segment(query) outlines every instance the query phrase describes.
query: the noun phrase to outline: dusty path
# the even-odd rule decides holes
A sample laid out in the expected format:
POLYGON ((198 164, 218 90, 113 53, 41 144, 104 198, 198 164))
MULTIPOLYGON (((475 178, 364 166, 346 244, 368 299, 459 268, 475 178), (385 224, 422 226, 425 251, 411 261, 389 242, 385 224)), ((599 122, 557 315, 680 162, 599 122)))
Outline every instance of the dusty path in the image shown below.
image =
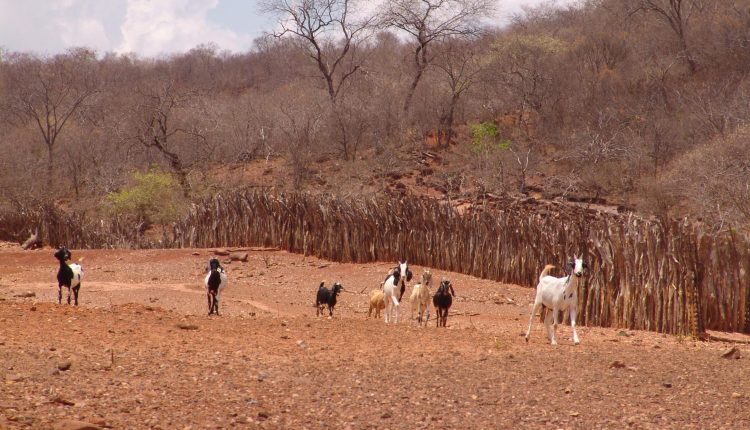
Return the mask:
MULTIPOLYGON (((210 250, 74 251, 74 259, 84 255, 85 276, 79 308, 56 305, 55 266, 50 250, 28 252, 0 249, 0 428, 50 428, 69 418, 112 428, 398 428, 750 428, 750 347, 738 345, 742 359, 721 359, 721 353, 733 345, 720 342, 705 343, 653 333, 584 327, 580 331, 582 345, 571 346, 568 327, 560 327, 562 345, 547 346, 538 323, 528 346, 523 340, 532 290, 433 270, 436 277, 449 276, 459 294, 446 329, 418 328, 407 322, 392 326, 366 319, 366 293, 378 284, 391 264, 337 264, 283 252, 252 252, 249 262, 228 264, 231 283, 224 296, 223 316, 207 318, 201 280, 210 250), (340 280, 349 292, 341 296, 335 319, 315 318, 312 302, 318 282, 340 280), (72 365, 68 371, 56 370, 66 360, 72 365)), ((401 315, 408 315, 409 302, 405 302, 401 315)))

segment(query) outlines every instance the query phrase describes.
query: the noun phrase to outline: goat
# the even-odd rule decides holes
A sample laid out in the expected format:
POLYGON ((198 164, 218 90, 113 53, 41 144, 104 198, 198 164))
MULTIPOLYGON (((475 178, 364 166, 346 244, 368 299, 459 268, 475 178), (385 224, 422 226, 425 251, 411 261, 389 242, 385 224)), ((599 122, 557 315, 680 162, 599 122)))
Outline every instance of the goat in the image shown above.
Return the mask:
MULTIPOLYGON (((71 300, 71 288, 74 296, 74 304, 78 307, 78 297, 83 275, 83 269, 81 265, 74 263, 68 264, 67 261, 72 257, 70 252, 65 246, 61 246, 53 255, 59 262, 59 269, 57 274, 58 284, 58 303, 61 304, 62 300, 62 287, 65 286, 68 290, 67 302, 70 306, 71 300)), ((80 264, 82 259, 78 259, 80 264)))
POLYGON ((406 261, 402 262, 399 261, 399 265, 393 269, 392 273, 387 276, 384 282, 383 287, 385 306, 384 318, 386 323, 393 322, 398 323, 400 302, 406 288, 404 278, 409 282, 413 276, 406 261), (400 283, 400 293, 398 299, 396 296, 396 290, 400 283), (395 321, 394 319, 395 312, 395 321))
POLYGON ((375 289, 370 292, 369 301, 369 308, 367 317, 369 318, 372 314, 373 308, 375 311, 375 318, 380 318, 380 311, 385 308, 384 295, 382 289, 375 289))
POLYGON ((587 266, 577 255, 573 260, 568 262, 569 275, 561 278, 548 276, 549 271, 556 266, 546 265, 540 275, 533 307, 531 313, 528 328, 525 337, 527 343, 529 339, 534 316, 539 308, 544 307, 551 309, 551 313, 547 312, 544 322, 548 338, 552 345, 557 345, 556 332, 559 311, 569 311, 574 344, 578 345, 580 341, 576 331, 577 291, 579 280, 587 266), (549 325, 552 320, 552 326, 549 325))
POLYGON ((422 282, 414 286, 410 297, 411 307, 411 316, 412 320, 415 308, 416 307, 417 312, 417 322, 419 326, 424 322, 425 327, 429 319, 429 302, 431 294, 430 288, 431 278, 431 273, 429 270, 425 270, 422 275, 422 282), (426 317, 423 322, 423 314, 426 313, 426 317))
POLYGON ((208 273, 205 279, 205 284, 207 293, 208 305, 208 315, 214 314, 219 315, 219 303, 222 290, 227 287, 228 281, 226 272, 220 264, 219 260, 215 258, 209 259, 208 273))
POLYGON ((441 282, 436 293, 433 297, 433 304, 435 308, 437 317, 437 327, 446 327, 447 321, 448 313, 453 301, 452 296, 454 297, 455 295, 451 282, 444 278, 441 282))
POLYGON ((321 316, 324 312, 325 306, 327 306, 329 311, 329 316, 333 317, 333 311, 337 301, 337 296, 344 288, 340 283, 336 282, 330 290, 324 286, 325 282, 321 282, 316 295, 316 316, 321 316))

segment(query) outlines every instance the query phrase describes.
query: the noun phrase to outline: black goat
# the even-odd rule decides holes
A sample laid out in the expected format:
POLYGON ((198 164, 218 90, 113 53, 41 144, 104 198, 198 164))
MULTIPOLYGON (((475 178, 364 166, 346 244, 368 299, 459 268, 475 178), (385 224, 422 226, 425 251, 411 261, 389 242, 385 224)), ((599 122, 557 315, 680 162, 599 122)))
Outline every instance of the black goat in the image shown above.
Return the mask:
POLYGON ((433 304, 435 308, 437 316, 437 327, 446 327, 447 321, 448 313, 453 301, 452 296, 456 296, 451 283, 449 280, 443 279, 440 284, 435 295, 433 297, 433 304))
POLYGON ((338 282, 334 284, 331 290, 330 290, 324 286, 324 282, 321 282, 316 296, 316 316, 322 315, 324 312, 325 306, 328 306, 329 314, 332 318, 334 308, 337 302, 337 296, 344 287, 338 282))
POLYGON ((74 296, 74 304, 78 306, 78 296, 83 275, 83 269, 81 265, 76 263, 68 264, 67 262, 71 257, 71 252, 64 246, 58 249, 53 255, 59 262, 59 269, 57 274, 58 284, 58 303, 61 304, 62 300, 62 287, 66 287, 68 290, 67 304, 71 304, 71 288, 74 296))

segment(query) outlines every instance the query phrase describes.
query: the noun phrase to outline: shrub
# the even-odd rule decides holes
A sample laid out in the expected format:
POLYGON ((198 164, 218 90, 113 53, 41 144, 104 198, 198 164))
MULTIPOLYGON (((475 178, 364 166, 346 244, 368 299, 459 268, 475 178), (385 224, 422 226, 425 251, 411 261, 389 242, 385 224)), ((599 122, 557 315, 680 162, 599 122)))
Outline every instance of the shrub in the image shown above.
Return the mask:
POLYGON ((136 219, 143 223, 142 228, 146 229, 155 224, 166 224, 176 221, 188 203, 183 197, 178 183, 172 175, 155 169, 152 169, 146 173, 134 172, 132 185, 120 191, 109 193, 107 197, 108 209, 112 215, 118 215, 136 219))

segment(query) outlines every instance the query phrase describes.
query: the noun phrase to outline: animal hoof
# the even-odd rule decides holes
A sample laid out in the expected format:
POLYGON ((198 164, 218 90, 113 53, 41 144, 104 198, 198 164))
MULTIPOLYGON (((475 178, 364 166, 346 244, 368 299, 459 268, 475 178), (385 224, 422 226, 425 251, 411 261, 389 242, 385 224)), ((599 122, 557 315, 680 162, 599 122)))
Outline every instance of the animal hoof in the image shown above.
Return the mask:
POLYGON ((526 344, 527 343, 529 342, 529 337, 525 337, 526 344))

